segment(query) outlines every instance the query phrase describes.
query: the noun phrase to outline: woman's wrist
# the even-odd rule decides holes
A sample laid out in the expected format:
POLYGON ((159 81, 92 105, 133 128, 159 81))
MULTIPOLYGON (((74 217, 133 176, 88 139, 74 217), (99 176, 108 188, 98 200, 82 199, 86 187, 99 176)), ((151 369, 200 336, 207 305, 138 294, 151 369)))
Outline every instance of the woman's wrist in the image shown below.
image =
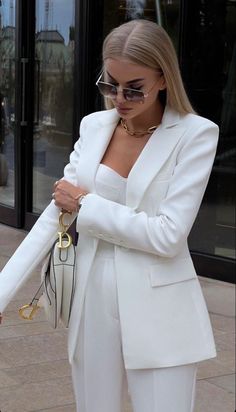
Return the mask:
POLYGON ((78 194, 75 199, 77 202, 77 211, 79 211, 82 205, 83 200, 88 193, 86 192, 82 192, 78 194))

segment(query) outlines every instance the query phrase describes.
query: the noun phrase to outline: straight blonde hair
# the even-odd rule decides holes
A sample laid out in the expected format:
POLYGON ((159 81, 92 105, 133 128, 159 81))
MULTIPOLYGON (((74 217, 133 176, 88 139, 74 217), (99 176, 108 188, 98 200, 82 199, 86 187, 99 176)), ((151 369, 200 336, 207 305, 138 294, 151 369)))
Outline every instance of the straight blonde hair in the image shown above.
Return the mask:
MULTIPOLYGON (((103 44, 103 63, 109 58, 123 58, 139 65, 148 67, 163 73, 166 83, 166 89, 159 93, 161 101, 182 114, 191 113, 195 113, 189 100, 185 90, 180 72, 177 56, 172 41, 166 32, 162 27, 151 21, 139 19, 127 22, 113 29, 106 37, 103 44)), ((105 98, 105 107, 109 109, 114 107, 111 99, 105 98)))

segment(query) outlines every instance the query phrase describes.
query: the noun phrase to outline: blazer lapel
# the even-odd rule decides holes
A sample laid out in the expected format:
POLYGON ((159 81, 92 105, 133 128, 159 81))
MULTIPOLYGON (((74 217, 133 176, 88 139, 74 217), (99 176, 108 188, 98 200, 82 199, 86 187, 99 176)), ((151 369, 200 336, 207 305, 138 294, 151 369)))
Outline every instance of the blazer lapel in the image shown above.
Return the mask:
POLYGON ((119 119, 119 115, 117 113, 115 109, 113 110, 105 111, 101 111, 100 119, 89 126, 89 132, 91 136, 86 138, 85 146, 88 145, 84 148, 79 167, 79 171, 80 179, 84 186, 88 191, 92 193, 96 193, 95 178, 98 167, 107 148, 119 119))
POLYGON ((165 162, 171 154, 185 130, 186 129, 178 125, 179 121, 179 114, 173 111, 167 107, 164 113, 162 122, 161 124, 152 135, 142 151, 130 172, 127 182, 126 201, 127 206, 134 208, 137 208, 142 198, 145 191, 153 179, 158 173, 165 162))
MULTIPOLYGON (((131 170, 127 180, 126 201, 127 206, 134 208, 138 207, 141 200, 146 189, 171 154, 177 144, 185 129, 179 125, 179 114, 171 109, 167 106, 164 113, 161 125, 158 128, 151 136, 131 170)), ((99 112, 99 121, 96 116, 95 120, 91 119, 91 123, 88 129, 90 136, 87 136, 84 144, 85 146, 78 167, 80 184, 87 190, 92 193, 96 193, 95 178, 98 167, 107 148, 119 119, 116 109, 99 112)))

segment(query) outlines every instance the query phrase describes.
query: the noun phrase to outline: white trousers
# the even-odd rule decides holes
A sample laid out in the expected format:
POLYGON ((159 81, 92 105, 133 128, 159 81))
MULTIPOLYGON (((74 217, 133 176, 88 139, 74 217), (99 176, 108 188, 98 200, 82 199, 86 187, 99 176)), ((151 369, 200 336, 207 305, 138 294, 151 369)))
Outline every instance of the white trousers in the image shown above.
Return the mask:
POLYGON ((117 296, 116 279, 113 260, 113 255, 109 249, 98 252, 88 284, 81 323, 76 355, 72 367, 72 376, 77 408, 77 412, 124 412, 124 405, 129 391, 134 412, 193 412, 197 366, 196 364, 185 365, 181 366, 155 369, 125 369, 122 353, 122 347, 117 296))

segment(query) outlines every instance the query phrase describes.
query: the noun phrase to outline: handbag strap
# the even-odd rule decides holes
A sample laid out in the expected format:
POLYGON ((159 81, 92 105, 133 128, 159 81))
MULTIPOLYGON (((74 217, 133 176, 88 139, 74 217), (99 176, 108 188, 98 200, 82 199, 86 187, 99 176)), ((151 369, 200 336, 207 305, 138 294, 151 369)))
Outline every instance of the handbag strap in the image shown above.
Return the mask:
POLYGON ((19 310, 19 313, 22 318, 26 320, 32 320, 34 315, 38 309, 42 306, 38 305, 39 300, 42 295, 42 291, 44 282, 43 280, 36 293, 29 304, 26 304, 22 306, 19 310))
MULTIPOLYGON (((34 296, 29 304, 26 304, 22 306, 19 310, 19 314, 23 319, 28 320, 32 320, 34 315, 41 306, 38 303, 40 299, 43 294, 43 286, 45 281, 43 280, 34 296)), ((56 246, 60 249, 67 249, 72 243, 72 238, 69 233, 67 233, 68 227, 69 229, 70 224, 66 224, 64 220, 65 215, 67 214, 71 215, 71 212, 70 212, 63 210, 60 213, 59 217, 59 221, 58 240, 56 244, 56 246)))

